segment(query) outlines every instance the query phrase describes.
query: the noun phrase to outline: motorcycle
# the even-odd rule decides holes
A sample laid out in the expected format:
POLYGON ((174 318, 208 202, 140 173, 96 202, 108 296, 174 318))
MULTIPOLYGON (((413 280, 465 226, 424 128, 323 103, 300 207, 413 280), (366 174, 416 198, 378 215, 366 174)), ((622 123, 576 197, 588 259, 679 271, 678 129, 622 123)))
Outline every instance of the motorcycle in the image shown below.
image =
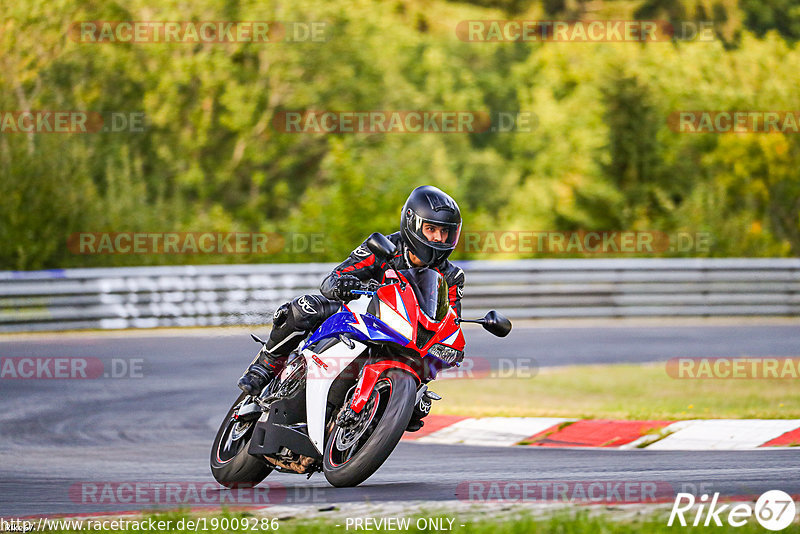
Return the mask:
MULTIPOLYGON (((230 408, 217 433, 211 451, 211 468, 214 478, 225 487, 255 486, 273 471, 310 475, 321 471, 331 485, 338 487, 354 487, 372 475, 391 454, 413 417, 421 418, 431 409, 432 401, 442 399, 427 387, 441 370, 461 365, 465 342, 460 323, 478 323, 495 336, 504 337, 512 330, 510 321, 494 310, 477 320, 460 319, 450 304, 447 284, 439 273, 430 268, 386 271, 383 283, 371 282, 352 292, 360 297, 345 304, 312 333, 290 357, 282 371, 256 396, 241 394, 230 408)), ((395 255, 395 246, 383 234, 375 233, 367 241, 368 248, 380 260, 395 255)), ((266 342, 251 334, 264 352, 266 342)))

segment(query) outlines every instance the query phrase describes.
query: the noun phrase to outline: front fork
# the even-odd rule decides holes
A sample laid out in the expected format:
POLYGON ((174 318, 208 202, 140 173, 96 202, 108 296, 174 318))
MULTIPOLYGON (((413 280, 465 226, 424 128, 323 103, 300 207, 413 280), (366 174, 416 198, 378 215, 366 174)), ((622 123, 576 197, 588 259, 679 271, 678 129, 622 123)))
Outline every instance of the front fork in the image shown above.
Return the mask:
POLYGON ((358 416, 366 405, 381 374, 390 369, 400 369, 409 373, 417 379, 418 385, 412 420, 419 420, 429 414, 433 400, 441 400, 441 396, 429 390, 427 384, 422 384, 418 375, 413 369, 404 363, 393 360, 385 360, 368 364, 363 367, 358 379, 352 399, 340 412, 337 418, 337 423, 341 426, 345 426, 358 420, 358 416))

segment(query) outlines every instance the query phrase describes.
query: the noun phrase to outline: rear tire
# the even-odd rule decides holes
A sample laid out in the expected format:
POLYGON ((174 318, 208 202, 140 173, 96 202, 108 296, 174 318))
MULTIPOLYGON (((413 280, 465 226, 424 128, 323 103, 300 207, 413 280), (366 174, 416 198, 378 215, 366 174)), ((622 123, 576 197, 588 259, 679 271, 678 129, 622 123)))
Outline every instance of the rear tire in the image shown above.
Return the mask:
POLYGON ((211 449, 210 464, 213 476, 222 485, 228 487, 249 487, 254 486, 263 480, 273 469, 263 461, 247 453, 257 418, 244 424, 232 419, 234 411, 248 395, 242 393, 233 404, 219 428, 211 449))
POLYGON ((370 421, 365 432, 357 441, 352 452, 348 449, 343 451, 337 447, 337 440, 341 441, 347 431, 335 424, 327 440, 323 457, 323 466, 325 477, 335 487, 350 487, 358 485, 372 475, 385 461, 399 442, 410 420, 415 404, 417 382, 410 374, 397 370, 391 370, 380 377, 364 410, 370 409, 370 403, 375 399, 370 421))

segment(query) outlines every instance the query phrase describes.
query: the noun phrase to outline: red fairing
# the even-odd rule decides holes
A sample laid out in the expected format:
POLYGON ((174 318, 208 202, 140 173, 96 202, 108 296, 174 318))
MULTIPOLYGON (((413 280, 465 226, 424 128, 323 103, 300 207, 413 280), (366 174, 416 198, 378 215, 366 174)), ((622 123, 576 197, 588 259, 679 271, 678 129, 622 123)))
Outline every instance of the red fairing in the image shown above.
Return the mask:
POLYGON ((365 365, 360 379, 355 391, 350 407, 357 413, 361 411, 371 395, 380 375, 390 369, 401 369, 408 372, 415 377, 419 384, 420 378, 414 370, 404 363, 392 360, 387 360, 371 364, 365 365))
MULTIPOLYGON (((465 346, 465 339, 459 325, 456 321, 458 317, 452 306, 442 321, 438 323, 428 318, 419 308, 413 289, 403 275, 392 270, 387 270, 384 280, 388 278, 396 278, 406 283, 405 290, 401 289, 400 283, 384 286, 378 289, 377 296, 381 300, 400 316, 408 320, 412 328, 412 340, 405 346, 418 353, 421 358, 426 356, 432 345, 446 341, 445 345, 450 346, 462 352, 465 346), (435 333, 428 342, 421 347, 417 346, 419 325, 426 329, 435 333)), ((408 372, 414 376, 419 384, 421 380, 416 371, 404 363, 392 360, 385 360, 377 363, 365 365, 354 394, 350 406, 357 414, 362 410, 369 398, 381 374, 392 368, 401 369, 408 372)))
MULTIPOLYGON (((412 328, 413 334, 412 340, 405 346, 417 352, 424 358, 431 346, 449 338, 457 332, 455 339, 449 339, 446 344, 458 350, 464 350, 465 340, 459 326, 456 322, 457 315, 451 307, 442 322, 438 323, 429 319, 420 310, 413 290, 409 284, 406 285, 405 290, 401 290, 399 284, 389 285, 378 289, 378 297, 385 302, 402 317, 408 318, 412 328), (437 332, 422 348, 417 346, 417 335, 419 323, 427 330, 437 332)), ((403 275, 391 270, 387 272, 387 277, 397 278, 407 282, 403 275)), ((449 288, 452 295, 455 288, 449 288)))
MULTIPOLYGON (((425 356, 434 344, 442 343, 447 340, 444 344, 452 347, 458 350, 463 350, 465 345, 465 341, 459 325, 455 321, 457 316, 452 307, 441 323, 437 323, 428 319, 423 313, 419 313, 418 319, 420 324, 426 329, 437 333, 421 348, 417 349, 421 356, 425 356), (452 339, 453 334, 457 335, 452 339)), ((416 340, 417 328, 415 328, 415 344, 416 340)))

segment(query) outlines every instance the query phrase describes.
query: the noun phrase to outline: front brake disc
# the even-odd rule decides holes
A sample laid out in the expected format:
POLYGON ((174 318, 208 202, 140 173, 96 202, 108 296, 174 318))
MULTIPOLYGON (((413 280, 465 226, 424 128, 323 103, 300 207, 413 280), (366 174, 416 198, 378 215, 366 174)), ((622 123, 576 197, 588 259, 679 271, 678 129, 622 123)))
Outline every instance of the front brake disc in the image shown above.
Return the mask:
POLYGON ((352 425, 345 427, 339 427, 336 436, 334 444, 339 451, 345 451, 351 448, 361 438, 368 428, 374 417, 378 404, 376 400, 378 396, 376 391, 361 411, 359 419, 352 425))

